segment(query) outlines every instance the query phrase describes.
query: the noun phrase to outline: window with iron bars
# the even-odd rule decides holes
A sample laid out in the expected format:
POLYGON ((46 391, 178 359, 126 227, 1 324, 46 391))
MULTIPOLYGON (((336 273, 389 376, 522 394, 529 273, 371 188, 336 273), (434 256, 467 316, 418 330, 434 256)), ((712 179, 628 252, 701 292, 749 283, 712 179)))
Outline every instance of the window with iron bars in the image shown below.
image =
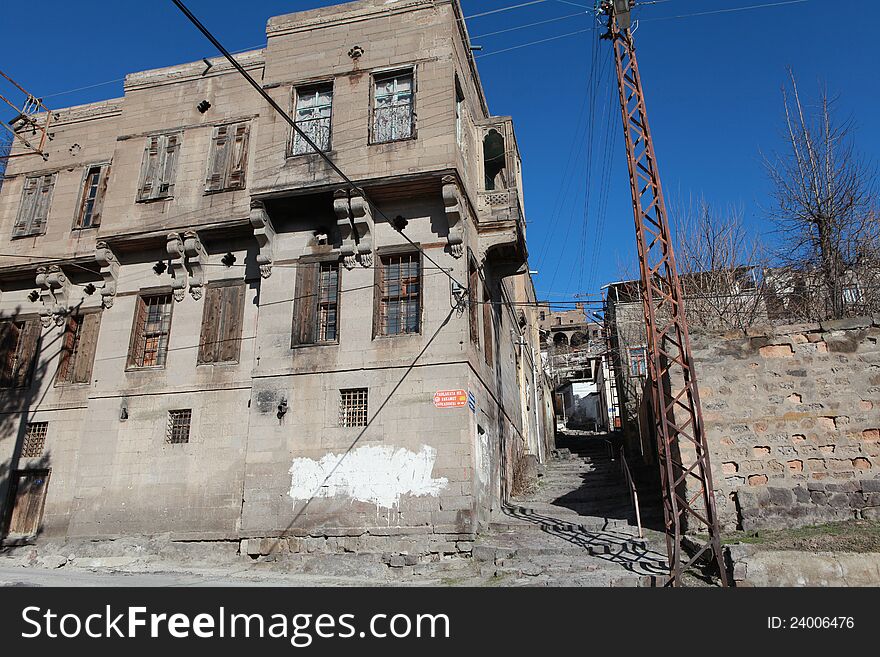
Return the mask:
POLYGON ((192 409, 181 409, 168 411, 168 421, 166 433, 166 444, 181 444, 189 442, 192 409))
POLYGON ((419 253, 381 257, 381 278, 379 308, 379 334, 386 336, 416 333, 420 332, 421 281, 421 266, 419 253))
POLYGON ((368 390, 365 388, 340 390, 339 425, 342 427, 363 427, 367 426, 368 418, 368 390))
POLYGON ((48 427, 48 422, 27 423, 26 431, 23 442, 21 454, 22 457, 40 457, 43 453, 48 427))
MULTIPOLYGON (((332 84, 315 86, 295 89, 295 125, 310 138, 321 151, 329 151, 331 142, 331 125, 333 88, 332 84)), ((289 150, 289 155, 298 155, 316 152, 294 129, 289 150)))
POLYGON ((129 368, 164 367, 166 360, 172 313, 172 295, 167 293, 139 296, 128 363, 129 368))
POLYGON ((414 78, 412 71, 389 74, 375 78, 372 143, 382 143, 412 138, 414 132, 413 87, 414 78))
POLYGON ((338 292, 339 266, 338 262, 320 264, 318 299, 318 334, 317 338, 319 342, 333 342, 337 341, 338 319, 338 292))

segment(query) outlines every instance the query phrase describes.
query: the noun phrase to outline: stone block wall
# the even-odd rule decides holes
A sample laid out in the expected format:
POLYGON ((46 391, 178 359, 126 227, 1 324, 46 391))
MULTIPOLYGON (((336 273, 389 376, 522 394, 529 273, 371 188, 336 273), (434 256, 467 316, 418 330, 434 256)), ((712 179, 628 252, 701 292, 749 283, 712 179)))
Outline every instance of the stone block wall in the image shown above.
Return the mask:
POLYGON ((725 333, 693 332, 692 339, 710 448, 717 505, 721 522, 727 528, 758 528, 795 526, 858 517, 876 517, 880 506, 880 343, 880 316, 781 327, 763 327, 725 333))

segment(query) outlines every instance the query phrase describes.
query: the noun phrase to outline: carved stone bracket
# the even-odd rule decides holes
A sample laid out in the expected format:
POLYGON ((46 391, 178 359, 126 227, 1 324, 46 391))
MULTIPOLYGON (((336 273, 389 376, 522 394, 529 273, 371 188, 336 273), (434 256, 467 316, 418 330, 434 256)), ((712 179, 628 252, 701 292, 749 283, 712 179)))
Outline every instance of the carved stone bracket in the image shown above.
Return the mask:
POLYGON ((101 289, 102 308, 108 309, 112 307, 116 296, 119 271, 119 260, 109 247, 107 243, 103 241, 99 241, 96 245, 95 259, 100 266, 100 272, 105 284, 101 289))
POLYGON ((40 296, 43 306, 40 312, 40 320, 43 327, 47 328, 54 324, 58 326, 62 326, 69 312, 68 302, 70 294, 70 282, 58 265, 47 267, 38 267, 35 282, 40 291, 40 296))
POLYGON ((174 232, 168 234, 167 240, 166 249, 170 262, 170 272, 172 276, 172 289, 175 300, 179 302, 184 298, 188 280, 188 273, 184 263, 185 255, 184 241, 178 233, 174 232))
POLYGON ((202 296, 204 283, 205 283, 204 269, 207 259, 207 254, 198 234, 194 231, 187 231, 183 237, 183 243, 186 260, 190 274, 189 281, 189 291, 194 300, 199 300, 202 296))
POLYGON ((445 176, 442 180, 442 193, 449 230, 447 238, 451 255, 456 258, 460 258, 463 253, 463 243, 464 231, 463 226, 466 215, 465 206, 458 184, 454 176, 445 176))
POLYGON ((374 221, 371 210, 362 193, 350 193, 345 189, 339 189, 334 194, 333 206, 337 217, 337 224, 341 239, 341 250, 345 267, 351 270, 358 261, 363 267, 370 267, 373 263, 373 239, 374 221))
POLYGON ((274 227, 262 201, 251 201, 250 220, 259 249, 257 261, 260 267, 261 278, 267 278, 271 276, 274 253, 274 240, 276 233, 274 227))

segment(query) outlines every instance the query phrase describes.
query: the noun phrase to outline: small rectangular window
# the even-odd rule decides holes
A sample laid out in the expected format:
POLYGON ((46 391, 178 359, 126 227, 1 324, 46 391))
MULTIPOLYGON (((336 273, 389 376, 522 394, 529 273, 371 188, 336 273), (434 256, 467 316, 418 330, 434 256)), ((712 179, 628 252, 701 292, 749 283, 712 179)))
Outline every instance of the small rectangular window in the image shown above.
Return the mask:
POLYGON ((206 289, 197 363, 201 365, 213 363, 233 363, 239 361, 244 303, 245 283, 241 281, 212 283, 206 289))
POLYGON ((191 423, 191 409, 182 409, 168 411, 168 418, 166 434, 166 444, 183 444, 189 442, 191 423))
POLYGON ((844 303, 851 305, 856 305, 862 303, 862 293, 859 284, 848 284, 843 287, 842 294, 844 303))
POLYGON ((494 312, 489 291, 484 284, 483 305, 483 323, 484 345, 484 356, 486 364, 491 368, 494 364, 494 335, 495 331, 494 324, 494 312))
POLYGON ((70 315, 67 320, 61 345, 60 360, 55 382, 57 385, 77 383, 90 383, 91 375, 100 325, 101 314, 97 312, 81 315, 70 315))
POLYGON ((33 458, 43 456, 45 442, 48 428, 48 422, 36 422, 34 423, 28 423, 26 429, 22 447, 21 456, 27 458, 33 458))
POLYGON ((181 141, 180 133, 171 134, 148 137, 146 143, 139 183, 137 199, 139 202, 172 197, 177 163, 181 141))
POLYGON ((385 336, 418 333, 420 329, 421 299, 421 265, 419 253, 381 257, 380 281, 378 292, 378 334, 385 336))
POLYGON ((56 173, 25 178, 20 208, 13 229, 13 237, 33 236, 44 234, 57 175, 56 173))
POLYGON ((473 262, 469 262, 468 301, 469 299, 469 333, 471 342, 479 348, 479 333, 478 294, 479 276, 476 264, 473 262))
POLYGON ((455 120, 456 142, 459 147, 463 147, 463 121, 464 105, 465 99, 457 77, 455 78, 455 120))
POLYGON ((645 377, 647 374, 647 356, 646 347, 641 346, 639 347, 633 347, 629 348, 629 369, 630 377, 645 377))
POLYGON ((138 297, 129 353, 128 368, 164 367, 167 353, 173 305, 171 293, 163 293, 142 296, 138 297))
POLYGON ((375 77, 374 82, 373 129, 372 139, 373 143, 382 143, 412 138, 414 131, 414 117, 413 104, 414 78, 411 71, 380 75, 375 77))
POLYGON ((96 227, 100 225, 102 205, 106 190, 107 180, 109 172, 109 165, 98 165, 87 168, 83 181, 77 213, 74 226, 75 229, 86 229, 96 227))
POLYGON ((342 427, 362 427, 367 426, 368 418, 368 390, 365 388, 340 390, 339 425, 342 427))
MULTIPOLYGON (((295 101, 295 125, 322 151, 330 151, 333 90, 333 84, 322 84, 313 86, 298 88, 294 91, 295 101)), ((312 148, 294 129, 288 151, 288 155, 299 155, 315 152, 312 148)))
POLYGON ((217 192, 244 189, 245 185, 249 138, 249 123, 244 122, 235 124, 216 126, 213 131, 206 181, 205 192, 217 192))

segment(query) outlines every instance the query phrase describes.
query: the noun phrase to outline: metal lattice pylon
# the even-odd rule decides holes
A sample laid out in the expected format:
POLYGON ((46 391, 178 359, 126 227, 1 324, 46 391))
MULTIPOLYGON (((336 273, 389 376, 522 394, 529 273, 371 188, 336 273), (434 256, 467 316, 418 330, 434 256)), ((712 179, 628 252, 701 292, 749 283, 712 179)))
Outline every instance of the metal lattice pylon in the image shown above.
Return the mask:
POLYGON ((609 32, 606 36, 613 44, 626 147, 635 222, 648 350, 648 383, 645 393, 651 395, 652 419, 657 440, 670 571, 669 585, 681 585, 683 573, 708 552, 717 566, 723 586, 728 584, 722 555, 708 450, 691 350, 680 282, 676 267, 669 226, 631 31, 629 27, 629 15, 619 24, 614 6, 609 2, 603 7, 609 15, 609 32), (682 539, 687 528, 708 530, 708 539, 704 542, 692 535, 696 549, 683 561, 682 539))
POLYGON ((49 129, 52 119, 52 114, 39 98, 33 96, 4 72, 0 70, 0 84, 12 86, 14 96, 20 94, 22 98, 18 103, 3 93, 0 85, 0 101, 17 113, 11 121, 0 121, 0 125, 10 134, 12 141, 12 146, 18 146, 18 151, 3 153, 1 158, 6 159, 35 154, 48 159, 46 149, 47 141, 52 139, 49 129))

